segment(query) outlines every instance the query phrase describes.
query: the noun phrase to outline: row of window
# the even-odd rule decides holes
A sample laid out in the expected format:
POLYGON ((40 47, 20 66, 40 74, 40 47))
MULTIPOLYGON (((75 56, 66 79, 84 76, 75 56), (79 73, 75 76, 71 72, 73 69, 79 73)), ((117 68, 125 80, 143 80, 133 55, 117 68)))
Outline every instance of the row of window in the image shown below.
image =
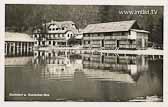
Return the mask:
MULTIPOLYGON (((91 44, 91 41, 90 40, 86 40, 85 39, 84 44, 91 44)), ((97 41, 93 43, 97 43, 96 44, 101 42, 102 43, 104 44, 104 42, 107 43, 107 42, 103 40, 101 41, 97 41)), ((130 40, 128 41, 130 45, 131 44, 132 44, 136 41, 134 40, 130 40)), ((118 40, 115 42, 119 42, 118 43, 122 41, 118 40)), ((114 42, 116 41, 111 41, 114 42)), ((93 41, 92 40, 92 42, 93 42, 93 41)))
POLYGON ((60 38, 58 37, 64 37, 64 34, 54 34, 52 35, 48 35, 47 38, 58 38, 56 37, 60 38))
MULTIPOLYGON (((61 37, 65 37, 64 34, 49 34, 45 37, 50 38, 54 38, 61 37)), ((34 37, 34 38, 38 38, 41 37, 41 38, 46 36, 42 35, 35 34, 34 37)))
POLYGON ((130 31, 128 32, 109 32, 103 33, 99 33, 89 34, 91 33, 84 34, 84 37, 97 36, 115 36, 119 35, 124 36, 128 34, 130 35, 130 31))
MULTIPOLYGON (((44 62, 45 61, 39 61, 37 58, 35 61, 34 59, 34 64, 41 64, 42 62, 42 64, 46 62, 48 64, 65 64, 67 63, 63 60, 56 60, 48 59, 48 60, 44 62)), ((50 56, 51 56, 51 53, 47 54, 50 56)), ((44 52, 42 56, 46 56, 44 54, 44 52)))
POLYGON ((37 44, 40 45, 46 45, 46 43, 49 45, 54 45, 52 46, 59 45, 66 45, 66 43, 64 42, 60 42, 52 41, 48 41, 48 43, 44 41, 40 42, 35 42, 36 46, 37 44))
POLYGON ((48 28, 49 31, 61 30, 65 30, 65 28, 63 27, 61 28, 48 28))
MULTIPOLYGON (((54 38, 60 38, 60 37, 64 38, 66 36, 63 34, 49 34, 45 37, 47 38, 51 38, 49 39, 54 38)), ((41 37, 41 38, 45 36, 43 35, 39 35, 35 34, 34 37, 35 38, 37 38, 41 37)), ((72 34, 68 34, 67 37, 72 37, 74 35, 72 34)))

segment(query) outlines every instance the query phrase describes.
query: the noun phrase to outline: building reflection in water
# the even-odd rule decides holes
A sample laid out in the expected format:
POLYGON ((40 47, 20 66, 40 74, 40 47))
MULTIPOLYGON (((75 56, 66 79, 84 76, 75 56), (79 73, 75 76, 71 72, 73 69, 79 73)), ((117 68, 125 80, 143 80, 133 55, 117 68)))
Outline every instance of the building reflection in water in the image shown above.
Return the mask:
POLYGON ((46 79, 53 79, 72 80, 74 77, 75 73, 79 72, 83 72, 86 77, 90 79, 99 79, 107 81, 114 81, 132 83, 136 82, 139 78, 142 73, 148 70, 148 63, 149 57, 147 56, 128 55, 124 55, 108 54, 95 53, 89 54, 86 53, 81 55, 82 54, 76 55, 75 53, 74 55, 72 51, 49 51, 51 52, 45 51, 35 51, 34 54, 33 62, 35 67, 35 71, 40 71, 41 73, 41 78, 46 79), (41 70, 39 70, 40 68, 41 66, 41 70))
MULTIPOLYGON (((82 69, 82 60, 80 59, 71 60, 73 56, 71 55, 70 57, 70 51, 54 51, 50 52, 42 51, 36 51, 35 50, 34 55, 33 63, 35 67, 35 71, 39 71, 39 67, 43 67, 41 69, 41 77, 44 79, 61 79, 68 80, 73 78, 74 72, 76 72, 77 69, 82 69)), ((76 59, 78 56, 75 55, 76 59)))
POLYGON ((31 64, 32 58, 31 56, 23 56, 25 57, 21 56, 19 57, 6 57, 5 60, 5 66, 9 67, 12 66, 16 66, 14 67, 20 66, 24 66, 30 64, 31 64))
POLYGON ((76 54, 76 52, 67 50, 66 51, 60 50, 55 51, 34 51, 34 56, 30 57, 5 57, 5 74, 6 78, 5 83, 6 93, 5 91, 6 100, 14 100, 18 99, 27 101, 28 100, 41 101, 43 100, 48 101, 52 101, 56 99, 60 99, 77 101, 81 99, 85 101, 127 101, 131 98, 135 98, 140 96, 157 95, 162 96, 162 63, 163 59, 159 56, 148 56, 126 55, 107 54, 95 53, 82 53, 76 54), (7 95, 11 92, 36 93, 48 93, 52 96, 48 97, 11 97, 7 95))
POLYGON ((148 64, 147 57, 145 56, 127 55, 128 56, 124 55, 106 54, 94 53, 96 54, 86 54, 83 58, 83 64, 84 72, 88 72, 89 73, 90 71, 93 72, 93 77, 105 78, 115 80, 113 81, 127 82, 131 83, 137 81, 141 73, 148 70, 148 64))

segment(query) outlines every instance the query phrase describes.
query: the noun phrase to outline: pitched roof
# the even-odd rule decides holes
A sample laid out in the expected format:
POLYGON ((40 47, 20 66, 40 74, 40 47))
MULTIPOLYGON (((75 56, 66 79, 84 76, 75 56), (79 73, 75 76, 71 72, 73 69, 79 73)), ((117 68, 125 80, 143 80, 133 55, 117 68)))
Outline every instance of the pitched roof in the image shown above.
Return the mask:
POLYGON ((46 22, 46 26, 48 29, 51 25, 55 24, 58 28, 62 29, 60 28, 65 27, 68 29, 64 30, 59 30, 55 32, 59 33, 62 33, 68 31, 66 30, 70 30, 74 32, 75 34, 78 33, 78 30, 75 28, 71 26, 76 24, 72 21, 52 21, 47 23, 46 22))
POLYGON ((111 22, 105 23, 91 24, 87 26, 84 30, 84 33, 93 33, 108 32, 115 32, 122 31, 126 31, 130 30, 133 25, 135 24, 136 20, 128 20, 130 21, 125 21, 111 22))
POLYGON ((149 33, 151 32, 143 30, 135 29, 131 29, 131 31, 139 32, 144 33, 149 33))
POLYGON ((5 32, 5 41, 16 41, 29 42, 33 42, 33 38, 31 38, 31 36, 27 34, 23 33, 9 32, 5 32))
POLYGON ((64 26, 62 25, 67 25, 68 26, 72 24, 76 24, 72 21, 52 21, 45 24, 48 26, 51 24, 55 24, 60 27, 64 26))

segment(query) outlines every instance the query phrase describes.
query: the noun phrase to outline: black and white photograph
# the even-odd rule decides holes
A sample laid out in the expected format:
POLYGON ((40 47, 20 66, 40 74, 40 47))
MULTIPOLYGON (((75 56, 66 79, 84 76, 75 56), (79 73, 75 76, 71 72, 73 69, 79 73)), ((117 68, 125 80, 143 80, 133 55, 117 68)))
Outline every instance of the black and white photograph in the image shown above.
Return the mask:
POLYGON ((4 101, 7 102, 15 101, 20 102, 24 101, 28 102, 32 101, 49 102, 163 102, 164 98, 163 91, 163 64, 164 52, 163 39, 164 6, 132 5, 80 5, 48 4, 5 4, 5 20, 4 55, 5 59, 4 68, 4 101))

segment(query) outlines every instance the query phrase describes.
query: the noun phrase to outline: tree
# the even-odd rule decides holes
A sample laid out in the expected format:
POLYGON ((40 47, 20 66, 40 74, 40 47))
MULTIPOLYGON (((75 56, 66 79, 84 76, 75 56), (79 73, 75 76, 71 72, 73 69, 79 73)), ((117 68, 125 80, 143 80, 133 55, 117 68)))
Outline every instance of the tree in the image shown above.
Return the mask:
POLYGON ((5 5, 5 26, 7 31, 8 29, 6 28, 15 28, 15 31, 20 32, 32 33, 32 29, 36 26, 40 26, 41 25, 43 21, 43 17, 46 17, 47 22, 53 20, 51 19, 58 21, 71 21, 75 22, 79 29, 80 28, 85 28, 88 24, 106 22, 116 21, 131 20, 137 20, 138 25, 143 29, 151 32, 150 35, 150 40, 154 42, 161 43, 162 45, 163 41, 163 7, 159 6, 120 6, 104 5, 98 6, 100 5, 43 5, 13 4, 9 4, 5 5), (158 14, 156 15, 146 15, 140 14, 142 15, 134 14, 122 14, 124 15, 119 14, 119 10, 129 10, 127 11, 134 10, 143 10, 141 9, 147 10, 154 9, 158 10, 158 14))

